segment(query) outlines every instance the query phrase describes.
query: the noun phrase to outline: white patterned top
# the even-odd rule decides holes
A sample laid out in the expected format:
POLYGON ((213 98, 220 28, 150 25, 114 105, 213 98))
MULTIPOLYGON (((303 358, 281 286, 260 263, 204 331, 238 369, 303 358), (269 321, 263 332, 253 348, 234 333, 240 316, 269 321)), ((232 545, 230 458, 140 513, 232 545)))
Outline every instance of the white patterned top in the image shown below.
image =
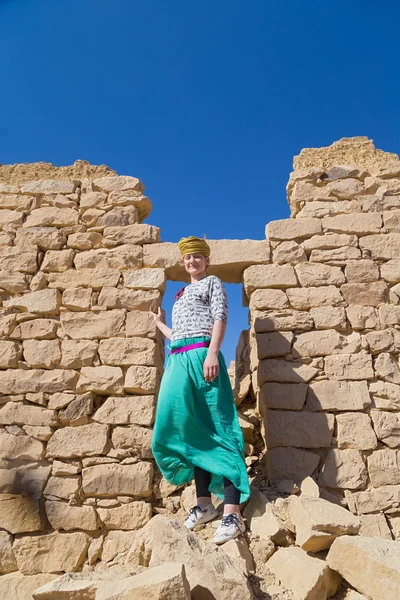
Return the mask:
POLYGON ((173 341, 187 337, 211 336, 215 320, 219 320, 227 324, 228 310, 228 306, 226 290, 220 279, 213 275, 209 275, 197 282, 186 286, 177 294, 172 313, 172 329, 171 340, 173 341))

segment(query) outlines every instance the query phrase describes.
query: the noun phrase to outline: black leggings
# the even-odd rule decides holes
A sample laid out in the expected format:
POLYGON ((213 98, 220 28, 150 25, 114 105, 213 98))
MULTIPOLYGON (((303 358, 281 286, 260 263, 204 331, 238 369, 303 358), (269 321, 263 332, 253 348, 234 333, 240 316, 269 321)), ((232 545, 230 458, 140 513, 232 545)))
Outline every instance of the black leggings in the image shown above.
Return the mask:
MULTIPOLYGON (((199 467, 194 467, 194 474, 197 497, 211 497, 211 493, 208 489, 211 481, 211 474, 207 471, 199 467)), ((223 479, 224 487, 224 504, 228 504, 239 505, 240 501, 240 491, 235 487, 231 481, 224 477, 223 479)))

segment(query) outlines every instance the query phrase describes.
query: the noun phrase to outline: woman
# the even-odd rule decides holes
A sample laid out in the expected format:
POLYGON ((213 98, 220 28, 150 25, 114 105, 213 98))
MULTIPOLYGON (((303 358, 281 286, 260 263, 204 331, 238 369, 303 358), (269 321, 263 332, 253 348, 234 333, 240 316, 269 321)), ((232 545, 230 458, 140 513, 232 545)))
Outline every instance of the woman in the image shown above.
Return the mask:
POLYGON ((176 295, 172 316, 172 330, 162 322, 161 309, 153 315, 157 326, 166 337, 171 339, 170 354, 160 388, 153 437, 152 448, 155 459, 165 478, 172 484, 179 485, 195 479, 197 503, 189 512, 185 525, 190 529, 214 519, 218 513, 211 501, 211 492, 224 499, 224 511, 222 520, 212 540, 218 544, 235 538, 245 530, 240 511, 239 504, 247 500, 250 492, 244 457, 244 442, 238 419, 229 378, 223 356, 219 351, 224 337, 227 319, 227 296, 222 282, 215 276, 207 275, 206 270, 209 265, 210 248, 204 239, 193 237, 182 238, 178 244, 186 270, 192 281, 176 295))

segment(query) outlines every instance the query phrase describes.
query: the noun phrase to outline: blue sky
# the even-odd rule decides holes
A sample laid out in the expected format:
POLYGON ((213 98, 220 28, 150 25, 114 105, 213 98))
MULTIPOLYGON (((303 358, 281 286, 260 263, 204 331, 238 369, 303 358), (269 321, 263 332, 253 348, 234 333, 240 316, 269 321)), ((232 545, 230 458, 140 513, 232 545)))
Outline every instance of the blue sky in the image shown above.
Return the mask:
MULTIPOLYGON (((376 146, 399 154, 400 95, 398 26, 400 19, 400 5, 393 0, 344 2, 243 0, 168 0, 113 0, 0 0, 0 163, 47 161, 57 165, 71 164, 78 158, 109 165, 120 173, 140 176, 155 207, 147 222, 160 226, 163 241, 177 241, 182 235, 206 235, 210 238, 263 238, 267 221, 290 216, 284 190, 292 165, 292 158, 304 147, 324 146, 344 136, 367 135, 375 140, 376 146)), ((232 359, 239 331, 247 325, 247 312, 241 306, 239 286, 228 286, 230 301, 230 322, 224 349, 227 360, 232 359)), ((164 308, 169 312, 176 284, 169 284, 164 308)))

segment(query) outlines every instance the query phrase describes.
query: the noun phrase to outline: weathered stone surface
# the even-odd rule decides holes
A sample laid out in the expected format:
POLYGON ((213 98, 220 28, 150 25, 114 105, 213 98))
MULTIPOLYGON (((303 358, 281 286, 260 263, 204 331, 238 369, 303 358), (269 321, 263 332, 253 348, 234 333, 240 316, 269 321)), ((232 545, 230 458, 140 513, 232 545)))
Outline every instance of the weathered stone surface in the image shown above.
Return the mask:
POLYGON ((397 600, 400 586, 400 543, 376 538, 355 536, 344 536, 336 539, 327 556, 327 562, 329 567, 337 571, 354 587, 360 592, 375 600, 397 600))
POLYGON ((61 296, 58 290, 52 289, 53 290, 47 289, 26 294, 23 296, 4 301, 3 306, 15 307, 31 313, 44 314, 58 314, 61 301, 61 296))
POLYGON ((72 267, 74 256, 74 250, 70 249, 64 250, 51 250, 47 251, 40 269, 45 272, 63 272, 72 267))
POLYGON ((142 182, 137 178, 130 176, 108 176, 99 178, 93 180, 93 185, 95 190, 99 190, 105 192, 110 192, 131 190, 140 192, 144 192, 144 187, 142 182))
POLYGON ((346 354, 358 352, 361 348, 361 342, 360 335, 355 332, 346 336, 342 335, 334 330, 331 331, 315 331, 297 334, 293 344, 293 357, 308 357, 323 356, 346 353, 346 354))
POLYGON ((15 368, 18 366, 18 362, 21 356, 22 352, 22 348, 18 343, 10 341, 0 341, 0 369, 15 368))
POLYGON ((102 560, 104 564, 112 560, 119 555, 127 553, 133 543, 135 535, 132 531, 133 530, 127 531, 111 530, 104 539, 104 543, 102 553, 102 560))
POLYGON ((256 334, 254 343, 256 357, 255 366, 257 366, 257 359, 260 359, 285 355, 290 353, 291 349, 291 343, 294 337, 292 332, 269 332, 267 333, 256 334))
POLYGON ((378 322, 378 314, 376 309, 369 306, 355 305, 348 306, 346 310, 347 317, 353 329, 358 330, 371 329, 377 326, 378 322))
POLYGON ((44 497, 58 498, 66 500, 76 500, 78 496, 79 488, 79 478, 70 476, 66 477, 51 476, 48 481, 44 493, 44 497))
POLYGON ((266 382, 291 383, 297 383, 308 382, 315 376, 318 371, 313 367, 302 363, 276 359, 265 359, 259 363, 259 366, 257 371, 259 387, 266 382))
POLYGON ((312 217, 317 218, 322 218, 326 216, 332 216, 340 214, 353 213, 361 212, 362 208, 360 201, 354 200, 351 201, 342 201, 338 202, 320 201, 306 202, 302 209, 296 214, 296 218, 308 218, 312 217))
POLYGON ((372 354, 378 354, 382 352, 390 352, 394 350, 394 337, 392 328, 391 329, 383 330, 371 332, 365 335, 365 340, 368 344, 370 350, 372 354))
POLYGON ((83 214, 82 219, 83 223, 88 227, 94 227, 100 231, 107 227, 123 227, 138 223, 139 219, 138 211, 135 206, 118 206, 106 212, 93 208, 88 210, 83 214))
POLYGON ((295 266, 295 270, 301 286, 306 287, 311 287, 335 285, 335 286, 342 285, 345 281, 343 271, 338 267, 319 264, 301 263, 295 266))
MULTIPOLYGON (((335 196, 341 200, 347 200, 354 197, 359 195, 364 191, 364 187, 362 183, 356 179, 349 177, 342 180, 340 179, 332 181, 328 183, 327 188, 329 191, 331 196, 335 196)), ((337 169, 340 167, 336 167, 337 169)))
MULTIPOLYGON (((348 282, 353 283, 365 283, 374 282, 379 279, 379 268, 377 264, 371 260, 366 258, 359 260, 349 260, 347 264, 346 263, 345 274, 348 282)), ((359 302, 355 302, 358 304, 363 304, 359 302)))
POLYGON ((61 392, 50 395, 48 404, 48 408, 56 410, 64 408, 76 397, 70 393, 64 393, 61 392))
POLYGON ((156 392, 158 386, 159 374, 156 367, 152 367, 137 365, 129 367, 126 373, 124 387, 126 392, 137 394, 152 394, 156 392))
POLYGON ((354 500, 357 512, 361 514, 400 508, 400 485, 387 485, 375 489, 371 489, 367 491, 357 492, 351 495, 353 500, 354 500))
POLYGON ((289 548, 279 548, 277 552, 267 561, 268 568, 285 587, 293 592, 298 600, 325 600, 335 594, 340 584, 341 578, 327 566, 325 562, 310 556, 300 548, 291 547, 289 548))
POLYGON ((80 426, 89 423, 89 418, 93 411, 94 394, 91 391, 85 394, 79 395, 71 401, 65 409, 59 412, 59 417, 60 421, 63 425, 80 426))
POLYGON ((120 367, 107 366, 103 365, 98 367, 82 367, 76 390, 79 393, 92 392, 96 394, 103 395, 116 394, 123 393, 123 373, 120 367))
POLYGON ((44 426, 58 426, 59 424, 57 414, 55 411, 44 408, 38 406, 26 405, 19 402, 7 402, 0 410, 0 425, 21 425, 44 426))
POLYGON ((294 241, 284 241, 279 244, 273 251, 273 263, 281 265, 285 264, 289 264, 293 265, 298 263, 307 261, 307 256, 302 245, 301 245, 294 241))
POLYGON ((383 303, 388 302, 389 295, 389 291, 386 283, 381 281, 365 283, 349 283, 341 286, 340 290, 344 298, 348 304, 354 304, 370 306, 378 306, 383 303))
POLYGON ((374 407, 381 410, 393 410, 395 411, 400 410, 400 386, 390 383, 379 381, 370 384, 370 393, 372 394, 374 401, 374 407))
POLYGON ((309 259, 313 263, 324 263, 335 266, 344 266, 349 260, 362 258, 360 249, 352 246, 345 246, 341 248, 329 249, 318 249, 312 250, 309 259))
POLYGON ((38 531, 42 529, 42 524, 39 511, 38 501, 34 498, 27 495, 0 494, 0 527, 10 533, 14 534, 38 531))
POLYGON ((111 464, 98 465, 84 468, 82 472, 82 486, 85 496, 106 497, 114 497, 118 495, 140 497, 149 497, 152 493, 152 485, 153 467, 151 463, 147 462, 141 462, 129 465, 111 464))
POLYGON ((254 265, 244 270, 243 281, 247 295, 250 296, 254 290, 265 288, 280 288, 284 289, 297 286, 297 280, 293 267, 288 265, 254 265))
MULTIPOLYGON (((13 572, 17 570, 17 566, 14 554, 12 550, 12 539, 10 535, 4 531, 0 531, 0 574, 4 574, 13 572)), ((1 597, 1 586, 0 588, 0 599, 1 597)))
POLYGON ((339 290, 334 286, 321 286, 319 287, 297 288, 287 289, 287 295, 292 308, 299 310, 307 310, 313 307, 319 307, 328 305, 335 306, 343 306, 343 298, 339 290))
POLYGON ((9 193, 4 193, 0 188, 0 204, 3 209, 16 210, 22 211, 29 210, 31 206, 32 202, 32 198, 19 194, 19 190, 17 188, 15 194, 9 193))
POLYGON ((386 262, 381 265, 380 270, 382 279, 391 283, 396 283, 400 282, 400 259, 394 259, 386 262))
POLYGON ((79 215, 78 211, 71 208, 45 207, 32 210, 28 216, 23 226, 24 227, 39 227, 48 226, 65 227, 79 224, 78 223, 79 215))
POLYGON ((298 482, 302 481, 306 477, 312 474, 318 466, 320 461, 318 454, 299 449, 291 448, 273 448, 266 453, 266 460, 268 472, 268 479, 272 481, 276 481, 288 479, 298 482))
POLYGON ((367 470, 362 458, 361 452, 353 449, 329 449, 318 480, 318 484, 322 487, 350 489, 359 489, 365 486, 367 481, 367 470))
POLYGON ((23 213, 17 211, 4 209, 0 209, 0 228, 6 228, 11 225, 17 226, 21 226, 23 221, 23 213))
POLYGON ((58 193, 63 194, 71 194, 75 192, 76 186, 75 182, 68 181, 64 181, 53 179, 42 179, 44 180, 27 181, 22 185, 21 190, 23 194, 54 194, 58 193))
POLYGON ((25 273, 35 274, 37 270, 37 254, 36 250, 30 249, 25 251, 20 248, 7 246, 5 247, 0 247, 0 262, 2 270, 9 272, 19 271, 25 273))
POLYGON ((391 354, 387 353, 382 353, 375 359, 375 369, 377 376, 388 382, 396 384, 400 384, 400 369, 397 361, 391 354))
POLYGON ((107 529, 137 530, 144 526, 152 517, 152 504, 141 501, 136 502, 132 502, 115 508, 98 508, 97 513, 107 529))
POLYGON ((124 396, 122 397, 109 397, 93 416, 94 420, 104 424, 119 425, 132 424, 149 426, 153 424, 155 407, 155 396, 124 396))
POLYGON ((91 366, 96 355, 98 346, 96 341, 86 340, 63 340, 61 344, 61 365, 63 368, 76 369, 86 366, 91 366))
POLYGON ((312 318, 308 312, 284 309, 285 310, 265 311, 253 311, 251 317, 255 332, 259 333, 277 331, 306 331, 313 328, 313 322, 312 318))
POLYGON ((349 234, 355 234, 360 236, 364 236, 371 234, 379 233, 382 223, 382 219, 380 213, 361 213, 363 214, 345 215, 330 216, 322 218, 322 225, 325 230, 349 234))
POLYGON ((78 269, 96 268, 129 269, 140 267, 142 263, 142 250, 141 246, 131 244, 127 244, 111 249, 103 248, 85 251, 76 254, 74 261, 75 267, 78 269))
POLYGON ((324 250, 337 248, 341 248, 347 246, 358 247, 358 240, 356 235, 339 234, 328 232, 321 235, 316 235, 304 241, 304 246, 305 250, 309 251, 316 250, 324 250))
POLYGON ((340 414, 336 416, 337 429, 337 440, 338 448, 344 449, 349 448, 360 450, 374 450, 377 446, 377 441, 376 436, 372 427, 370 418, 367 414, 350 412, 348 413, 340 414))
POLYGON ((114 247, 123 244, 127 244, 131 245, 138 244, 149 244, 161 241, 160 240, 160 229, 152 225, 144 224, 134 224, 121 227, 106 227, 103 231, 103 245, 106 247, 114 247))
POLYGON ((66 244, 66 238, 63 232, 55 227, 26 227, 17 229, 15 241, 15 245, 20 247, 37 246, 42 250, 59 250, 66 244))
POLYGON ((290 411, 268 410, 265 417, 265 429, 266 445, 268 449, 276 447, 285 447, 289 446, 301 448, 328 448, 331 446, 334 424, 334 416, 329 414, 316 413, 301 411, 290 411))
POLYGON ((133 310, 127 314, 126 325, 126 335, 130 337, 145 337, 156 338, 158 330, 152 315, 149 311, 145 311, 133 310))
POLYGON ((308 388, 307 384, 301 383, 297 384, 265 383, 261 388, 258 400, 260 413, 264 416, 267 408, 271 409, 292 410, 301 410, 304 404, 308 388))
POLYGON ((298 497, 294 496, 290 498, 289 509, 289 513, 291 521, 295 527, 296 533, 296 544, 302 548, 307 552, 317 552, 329 548, 336 537, 348 534, 357 534, 361 525, 360 520, 344 508, 322 499, 304 495, 298 497))
POLYGON ((130 310, 138 310, 142 311, 149 310, 151 307, 160 305, 160 292, 157 290, 133 290, 110 288, 105 287, 100 293, 98 299, 99 306, 103 306, 109 308, 124 308, 130 310))
POLYGON ((49 535, 35 536, 26 536, 16 540, 13 547, 19 569, 23 574, 30 575, 38 573, 52 573, 68 571, 76 571, 83 564, 89 543, 88 537, 82 532, 64 534, 54 533, 49 535))
POLYGON ((154 341, 145 338, 135 337, 126 339, 112 338, 106 340, 102 340, 99 345, 99 355, 103 364, 116 365, 124 365, 129 366, 134 364, 148 366, 152 366, 156 364, 156 345, 154 341))
POLYGON ((3 337, 8 337, 13 329, 14 329, 16 321, 16 318, 14 314, 3 314, 5 315, 0 315, 0 336, 3 337))
POLYGON ((43 444, 39 441, 33 439, 27 435, 15 436, 2 430, 0 433, 0 458, 4 458, 9 460, 16 459, 21 459, 35 461, 41 460, 43 456, 43 444))
POLYGON ((20 293, 24 292, 28 287, 27 279, 24 273, 15 272, 11 272, 7 270, 0 270, 0 287, 9 294, 20 293))
POLYGON ((77 310, 82 311, 87 310, 91 307, 92 289, 80 288, 70 289, 65 290, 62 296, 62 305, 70 310, 77 310))
POLYGON ((384 449, 377 449, 367 458, 369 476, 373 487, 377 487, 389 485, 395 485, 400 484, 400 450, 384 449))
POLYGON ((30 392, 34 393, 38 392, 53 393, 68 390, 74 390, 78 375, 75 371, 58 369, 48 370, 35 369, 29 370, 18 370, 12 369, 2 372, 1 391, 4 394, 22 394, 30 392))
POLYGON ((346 327, 346 312, 344 308, 329 306, 321 306, 319 307, 311 308, 310 314, 314 322, 316 330, 331 329, 336 329, 342 332, 346 327))
POLYGON ((392 538, 390 530, 384 514, 371 514, 360 516, 361 523, 361 527, 359 531, 360 536, 372 537, 376 537, 388 540, 392 540, 392 538))
POLYGON ((57 530, 63 530, 68 531, 76 529, 82 529, 87 531, 96 530, 98 527, 95 509, 89 506, 71 506, 64 502, 50 501, 46 501, 45 505, 47 517, 52 527, 57 530))
POLYGON ((381 441, 390 448, 395 448, 400 447, 400 413, 389 412, 377 410, 372 410, 371 413, 372 420, 375 432, 379 440, 381 441))
POLYGON ((325 372, 331 379, 338 380, 353 380, 374 379, 374 373, 372 365, 372 359, 370 355, 362 353, 356 354, 346 354, 326 356, 325 361, 325 372))
POLYGON ((250 499, 244 511, 244 515, 247 521, 249 527, 252 533, 259 536, 264 539, 269 538, 275 543, 281 545, 287 545, 287 532, 282 522, 274 512, 272 503, 269 502, 266 496, 256 489, 252 489, 250 499))
POLYGON ((382 213, 383 221, 384 225, 383 226, 385 232, 400 233, 400 211, 396 210, 389 211, 385 211, 382 213))
POLYGON ((116 427, 112 433, 112 443, 114 448, 123 448, 128 449, 143 458, 153 458, 151 446, 152 436, 152 430, 135 425, 131 425, 126 427, 116 427))
POLYGON ((116 269, 97 268, 95 269, 84 269, 80 271, 73 269, 68 270, 62 273, 49 273, 48 278, 48 284, 49 288, 57 288, 61 290, 65 290, 69 288, 88 287, 98 290, 105 286, 110 287, 116 287, 121 275, 120 271, 116 269))
POLYGON ((302 219, 294 220, 288 219, 273 221, 269 222, 266 227, 266 237, 270 240, 288 240, 309 238, 314 235, 321 233, 322 231, 321 220, 312 218, 308 219, 304 218, 302 219))
POLYGON ((94 423, 77 427, 67 427, 57 430, 49 441, 47 447, 47 456, 51 457, 66 458, 101 455, 107 453, 108 435, 108 426, 103 424, 94 423))
MULTIPOLYGON (((110 572, 108 571, 96 572, 85 571, 81 573, 66 573, 48 584, 42 586, 35 591, 33 597, 36 600, 95 600, 97 591, 105 582, 109 581, 120 582, 122 578, 127 577, 118 572, 110 572)), ((98 538, 93 541, 103 540, 98 538)), ((90 556, 90 547, 88 553, 90 556)))
POLYGON ((102 239, 102 234, 95 232, 83 232, 69 235, 67 242, 68 247, 79 250, 87 250, 97 248, 101 245, 102 239))
POLYGON ((250 300, 249 306, 251 311, 270 309, 280 309, 289 308, 289 304, 288 299, 284 291, 272 289, 255 289, 251 295, 250 300))
POLYGON ((83 336, 87 339, 99 339, 113 337, 123 333, 124 329, 126 314, 126 310, 114 310, 102 311, 98 313, 90 312, 64 312, 60 314, 61 325, 66 334, 73 339, 80 340, 83 336))
POLYGON ((13 331, 10 337, 14 339, 55 339, 58 326, 58 321, 50 319, 39 318, 20 323, 13 331))
POLYGON ((124 273, 124 287, 147 290, 157 289, 161 291, 165 291, 165 270, 160 268, 143 268, 141 269, 128 271, 124 273))
POLYGON ((45 368, 49 369, 54 368, 60 363, 61 357, 60 340, 48 340, 26 339, 23 343, 24 358, 30 368, 45 368))
POLYGON ((42 586, 54 579, 56 575, 42 573, 35 575, 26 576, 21 573, 11 573, 0 577, 0 600, 32 600, 32 595, 38 587, 42 586))
POLYGON ((400 234, 394 233, 390 233, 388 234, 372 235, 366 236, 360 239, 360 246, 364 253, 368 252, 370 256, 373 260, 385 260, 396 259, 399 257, 400 239, 400 234))

